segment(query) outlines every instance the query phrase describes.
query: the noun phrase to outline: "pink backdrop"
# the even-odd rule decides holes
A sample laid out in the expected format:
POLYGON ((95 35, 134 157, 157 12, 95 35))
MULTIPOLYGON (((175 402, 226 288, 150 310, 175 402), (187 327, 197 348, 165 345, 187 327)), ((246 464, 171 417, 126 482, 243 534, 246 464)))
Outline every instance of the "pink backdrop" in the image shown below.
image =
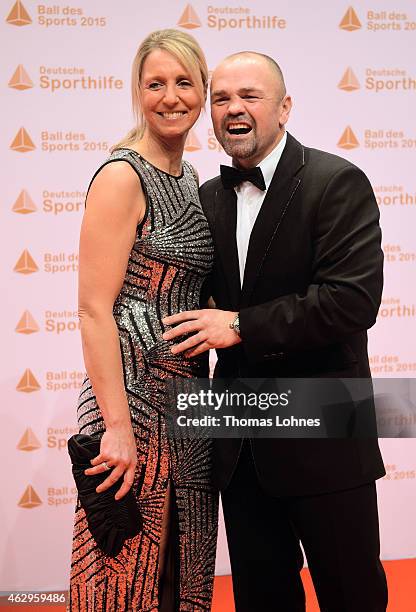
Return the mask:
MULTIPOLYGON (((341 0, 307 3, 294 0, 216 3, 125 0, 121 4, 108 0, 38 2, 3 0, 1 34, 4 45, 0 70, 3 102, 1 141, 3 178, 2 185, 2 310, 3 334, 1 462, 4 492, 1 507, 1 590, 67 588, 74 496, 65 440, 76 431, 75 407, 83 372, 76 308, 77 243, 86 187, 95 169, 106 156, 108 147, 131 127, 129 84, 131 62, 139 42, 152 30, 168 27, 183 28, 195 35, 205 49, 211 69, 227 54, 247 48, 275 56, 283 68, 295 104, 288 129, 304 143, 345 156, 365 170, 373 184, 380 207, 386 257, 384 298, 377 325, 370 333, 370 355, 374 376, 413 377, 416 369, 415 342, 415 248, 416 188, 414 171, 416 140, 414 117, 416 78, 416 4, 412 1, 356 2, 353 8, 341 0)), ((382 447, 389 475, 378 483, 383 559, 415 556, 416 534, 412 526, 416 509, 415 483, 416 453, 414 440, 383 440, 382 447)), ((186 156, 197 168, 202 181, 217 174, 219 163, 227 161, 213 134, 208 113, 202 116, 189 139, 186 156)), ((221 524, 217 563, 218 574, 229 572, 225 535, 221 524)))

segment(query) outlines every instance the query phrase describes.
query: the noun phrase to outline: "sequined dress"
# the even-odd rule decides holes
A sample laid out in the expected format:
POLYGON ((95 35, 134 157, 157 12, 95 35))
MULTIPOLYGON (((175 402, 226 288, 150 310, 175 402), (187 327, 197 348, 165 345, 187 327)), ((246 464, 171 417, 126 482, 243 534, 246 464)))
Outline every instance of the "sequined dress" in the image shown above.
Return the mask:
MULTIPOLYGON (((191 359, 180 354, 173 355, 168 344, 161 337, 164 330, 161 319, 169 314, 199 308, 202 285, 212 266, 213 248, 208 226, 199 202, 197 185, 191 165, 184 161, 182 175, 176 177, 159 170, 130 149, 119 149, 114 152, 105 163, 122 160, 130 164, 139 176, 146 199, 146 215, 137 228, 136 240, 130 254, 124 282, 113 311, 119 333, 125 384, 137 446, 138 461, 133 489, 143 518, 143 529, 139 535, 127 541, 117 558, 108 557, 98 549, 89 531, 83 509, 78 505, 76 509, 71 570, 70 611, 153 612, 162 610, 159 571, 159 545, 162 533, 162 518, 168 485, 176 524, 176 535, 170 539, 170 558, 174 560, 174 603, 163 609, 176 611, 210 611, 215 560, 217 528, 217 494, 211 483, 211 462, 210 443, 207 439, 173 440, 166 430, 166 395, 162 390, 166 378, 207 376, 207 356, 191 359)), ((104 423, 90 383, 87 377, 80 392, 78 408, 79 432, 89 434, 104 431, 104 423)))

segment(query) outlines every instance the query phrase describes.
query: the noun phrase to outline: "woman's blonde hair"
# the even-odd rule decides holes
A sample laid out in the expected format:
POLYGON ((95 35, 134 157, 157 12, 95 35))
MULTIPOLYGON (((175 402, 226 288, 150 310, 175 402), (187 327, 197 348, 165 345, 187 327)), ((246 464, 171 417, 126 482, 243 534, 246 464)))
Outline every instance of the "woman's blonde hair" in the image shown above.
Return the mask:
POLYGON ((173 29, 165 29, 153 32, 146 37, 139 47, 133 62, 131 87, 133 112, 136 119, 136 125, 122 140, 112 147, 112 151, 116 149, 129 146, 142 137, 145 127, 145 123, 140 104, 141 79, 145 60, 152 51, 160 49, 168 52, 178 60, 190 74, 201 99, 201 106, 205 105, 208 82, 208 70, 204 54, 197 41, 190 34, 173 29))

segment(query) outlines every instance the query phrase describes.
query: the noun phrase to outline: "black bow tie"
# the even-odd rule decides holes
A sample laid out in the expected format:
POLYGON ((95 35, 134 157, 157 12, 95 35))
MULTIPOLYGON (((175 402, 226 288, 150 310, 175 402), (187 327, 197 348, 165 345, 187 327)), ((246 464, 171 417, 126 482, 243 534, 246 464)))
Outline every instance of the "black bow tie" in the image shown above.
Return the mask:
POLYGON ((266 187, 262 171, 260 167, 255 167, 247 170, 243 169, 243 170, 233 167, 222 165, 220 165, 220 171, 222 183, 225 189, 231 189, 245 181, 249 181, 261 190, 265 192, 266 187))

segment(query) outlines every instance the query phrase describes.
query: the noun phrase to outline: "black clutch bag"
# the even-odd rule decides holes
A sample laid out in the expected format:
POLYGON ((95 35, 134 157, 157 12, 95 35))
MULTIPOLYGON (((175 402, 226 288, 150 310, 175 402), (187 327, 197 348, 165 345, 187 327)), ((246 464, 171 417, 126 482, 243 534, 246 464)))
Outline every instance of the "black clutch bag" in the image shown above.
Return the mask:
POLYGON ((142 518, 131 488, 121 500, 115 500, 115 494, 121 485, 121 479, 104 492, 97 493, 95 489, 100 484, 109 476, 109 470, 93 476, 84 475, 85 470, 92 467, 90 461, 100 453, 100 435, 94 436, 82 434, 75 434, 68 441, 68 450, 72 463, 72 472, 78 491, 79 501, 85 512, 89 529, 99 548, 107 555, 113 557, 117 556, 121 550, 126 539, 134 537, 142 530, 142 518))

